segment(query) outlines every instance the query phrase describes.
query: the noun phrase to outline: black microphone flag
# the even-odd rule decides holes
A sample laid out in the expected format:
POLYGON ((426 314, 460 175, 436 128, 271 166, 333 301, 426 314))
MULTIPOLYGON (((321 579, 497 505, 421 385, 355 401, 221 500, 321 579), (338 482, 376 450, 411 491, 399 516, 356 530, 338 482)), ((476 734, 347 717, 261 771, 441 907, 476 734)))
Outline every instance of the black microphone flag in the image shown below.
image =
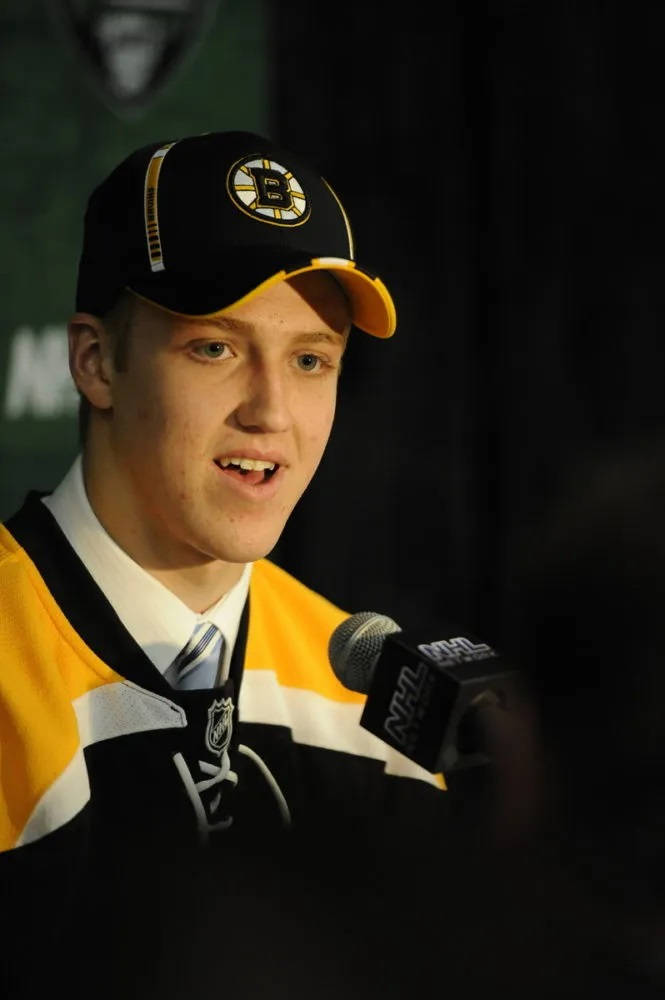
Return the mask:
POLYGON ((364 612, 345 620, 338 628, 345 641, 333 637, 329 647, 331 663, 339 679, 349 687, 366 692, 367 698, 360 721, 364 728, 432 773, 488 762, 481 738, 474 738, 473 717, 489 705, 505 708, 516 671, 508 669, 500 655, 485 643, 463 636, 423 643, 413 635, 403 631, 385 616, 364 612), (372 649, 362 649, 363 635, 374 622, 379 635, 374 637, 372 649), (365 670, 358 670, 358 659, 365 670))

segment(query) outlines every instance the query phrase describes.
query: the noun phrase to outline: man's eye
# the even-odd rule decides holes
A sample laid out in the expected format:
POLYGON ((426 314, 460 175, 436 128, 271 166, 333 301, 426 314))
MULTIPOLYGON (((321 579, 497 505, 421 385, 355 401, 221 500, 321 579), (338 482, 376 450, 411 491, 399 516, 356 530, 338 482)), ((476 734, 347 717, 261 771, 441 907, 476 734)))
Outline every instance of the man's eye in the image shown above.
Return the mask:
POLYGON ((208 359, 213 360, 225 356, 228 349, 227 345, 223 342, 214 341, 216 342, 207 342, 196 347, 196 352, 208 359))
POLYGON ((310 372, 319 370, 323 363, 321 358, 314 354, 305 353, 298 356, 298 364, 303 371, 310 372))

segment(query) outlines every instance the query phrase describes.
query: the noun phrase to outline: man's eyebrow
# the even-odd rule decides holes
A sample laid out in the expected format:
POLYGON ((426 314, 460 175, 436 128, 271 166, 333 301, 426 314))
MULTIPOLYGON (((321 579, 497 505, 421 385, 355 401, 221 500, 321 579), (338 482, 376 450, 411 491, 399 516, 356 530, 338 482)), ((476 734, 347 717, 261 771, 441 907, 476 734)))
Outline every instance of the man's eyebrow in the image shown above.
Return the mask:
POLYGON ((193 321, 202 325, 213 325, 224 331, 248 332, 253 329, 253 324, 229 316, 217 315, 218 316, 198 317, 193 321))
POLYGON ((345 343, 346 337, 342 334, 334 332, 324 332, 313 331, 294 334, 294 338, 302 342, 308 342, 312 343, 321 342, 328 342, 337 345, 345 343))
MULTIPOLYGON (((205 325, 212 325, 225 332, 251 333, 255 327, 251 323, 228 316, 218 315, 219 316, 203 317, 197 318, 195 322, 205 325)), ((296 331, 292 336, 293 340, 310 343, 325 342, 337 345, 345 344, 347 337, 343 334, 332 331, 296 331)))

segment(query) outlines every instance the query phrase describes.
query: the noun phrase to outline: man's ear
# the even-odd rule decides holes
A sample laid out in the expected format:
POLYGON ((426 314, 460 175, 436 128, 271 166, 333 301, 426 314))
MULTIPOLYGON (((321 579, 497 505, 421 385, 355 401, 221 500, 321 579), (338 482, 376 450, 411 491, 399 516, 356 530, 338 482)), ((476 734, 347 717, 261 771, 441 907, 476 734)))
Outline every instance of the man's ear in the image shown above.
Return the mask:
POLYGON ((94 408, 105 410, 112 406, 112 394, 111 389, 113 366, 110 340, 109 335, 101 319, 86 313, 76 313, 70 320, 68 326, 69 356, 69 366, 72 377, 78 389, 94 408))

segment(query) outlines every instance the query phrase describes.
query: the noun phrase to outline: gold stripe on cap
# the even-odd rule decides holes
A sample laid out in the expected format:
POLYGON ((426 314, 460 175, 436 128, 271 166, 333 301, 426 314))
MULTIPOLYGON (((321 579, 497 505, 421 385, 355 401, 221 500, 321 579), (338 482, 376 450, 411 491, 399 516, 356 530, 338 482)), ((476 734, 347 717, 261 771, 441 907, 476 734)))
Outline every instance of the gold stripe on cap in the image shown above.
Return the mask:
POLYGON ((322 180, 336 201, 342 215, 345 224, 349 246, 349 258, 354 261, 354 243, 349 219, 339 198, 329 183, 323 177, 322 180))
POLYGON ((157 197, 159 176, 163 160, 165 156, 176 142, 172 142, 157 150, 151 158, 146 172, 144 194, 144 215, 148 254, 152 272, 164 270, 163 256, 159 226, 157 197))

